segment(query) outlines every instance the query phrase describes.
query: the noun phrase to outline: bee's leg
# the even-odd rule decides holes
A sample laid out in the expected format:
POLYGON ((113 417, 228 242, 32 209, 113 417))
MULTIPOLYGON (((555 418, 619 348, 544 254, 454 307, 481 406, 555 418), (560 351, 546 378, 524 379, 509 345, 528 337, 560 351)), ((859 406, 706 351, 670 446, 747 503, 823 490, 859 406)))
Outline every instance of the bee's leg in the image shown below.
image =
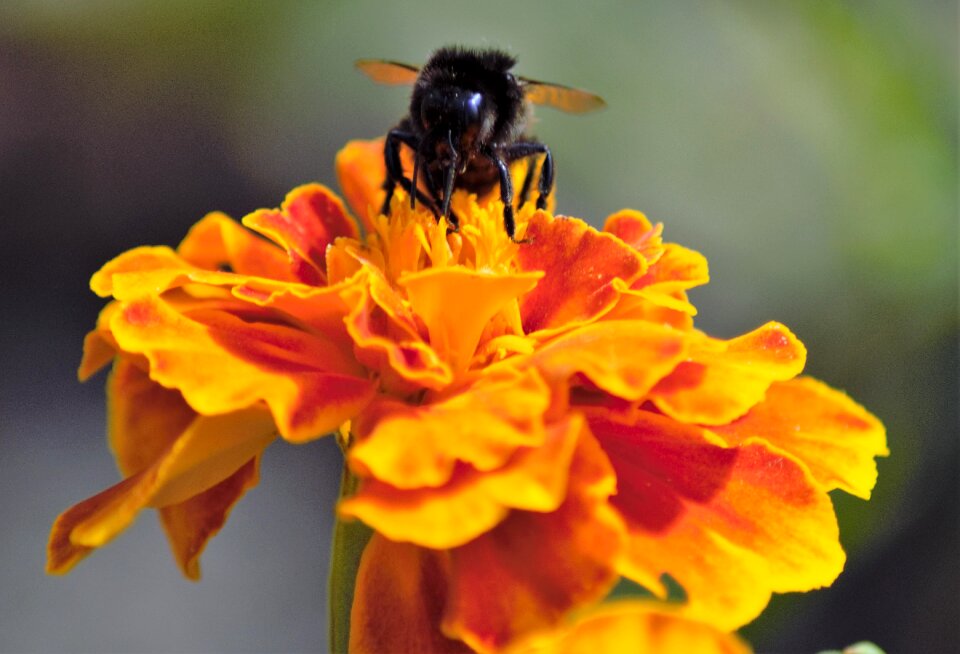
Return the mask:
POLYGON ((545 154, 541 167, 538 188, 539 193, 536 203, 537 209, 545 209, 547 199, 552 189, 554 178, 554 169, 552 155, 549 148, 544 144, 533 142, 519 142, 511 145, 504 150, 505 159, 512 161, 537 154, 545 154))
POLYGON ((396 185, 399 184, 403 189, 425 205, 436 215, 438 214, 436 204, 420 191, 404 176, 400 156, 400 145, 405 144, 416 152, 419 142, 414 134, 402 130, 394 129, 387 134, 384 147, 384 160, 386 168, 386 179, 383 186, 386 193, 380 212, 385 215, 389 216, 390 204, 396 185))
POLYGON ((525 174, 522 186, 518 196, 517 209, 521 209, 526 204, 532 184, 536 167, 536 160, 531 159, 529 165, 525 174))
POLYGON ((499 175, 501 198, 503 205, 503 222, 505 230, 511 241, 518 243, 527 242, 525 241, 518 241, 515 236, 515 224, 513 202, 513 187, 509 167, 504 159, 491 149, 486 149, 482 152, 498 169, 499 175))

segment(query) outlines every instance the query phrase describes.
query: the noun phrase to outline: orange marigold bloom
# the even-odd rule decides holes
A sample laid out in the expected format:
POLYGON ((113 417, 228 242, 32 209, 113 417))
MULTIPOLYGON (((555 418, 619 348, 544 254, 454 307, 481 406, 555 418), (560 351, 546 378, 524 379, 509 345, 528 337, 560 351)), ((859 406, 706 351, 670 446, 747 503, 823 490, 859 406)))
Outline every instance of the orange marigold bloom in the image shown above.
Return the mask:
POLYGON ((361 520, 376 531, 361 560, 351 621, 351 651, 492 651, 556 626, 572 609, 599 601, 622 575, 665 597, 664 574, 681 584, 687 597, 677 616, 729 631, 756 617, 774 592, 802 591, 830 584, 844 565, 829 490, 836 488, 867 498, 877 477, 873 458, 886 452, 881 423, 846 396, 800 374, 805 348, 786 327, 773 322, 732 340, 714 339, 694 328, 687 290, 708 280, 703 256, 661 239, 662 227, 629 210, 610 217, 602 233, 582 221, 524 207, 516 217, 523 245, 506 238, 498 199, 455 193, 452 204, 462 227, 455 234, 397 192, 389 219, 378 214, 383 174, 381 142, 354 142, 337 157, 341 184, 367 235, 332 193, 318 184, 294 189, 279 210, 258 210, 238 223, 213 213, 196 225, 178 248, 137 248, 108 263, 90 282, 95 293, 112 298, 85 343, 82 378, 114 359, 110 383, 110 440, 125 480, 59 516, 51 534, 47 569, 61 573, 128 526, 142 507, 158 508, 178 562, 188 578, 199 577, 198 555, 245 490, 256 483, 259 453, 277 436, 298 444, 339 429, 347 436, 347 466, 360 481, 359 491, 339 504, 340 517, 361 520))

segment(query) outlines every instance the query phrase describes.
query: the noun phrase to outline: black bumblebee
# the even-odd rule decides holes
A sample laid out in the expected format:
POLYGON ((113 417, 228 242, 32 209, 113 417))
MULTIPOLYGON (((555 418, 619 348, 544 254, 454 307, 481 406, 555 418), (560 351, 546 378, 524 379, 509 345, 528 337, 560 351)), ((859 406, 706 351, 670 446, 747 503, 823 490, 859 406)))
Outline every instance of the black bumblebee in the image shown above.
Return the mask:
MULTIPOLYGON (((386 196, 381 212, 388 215, 390 202, 397 184, 410 194, 411 207, 417 200, 428 206, 438 218, 445 216, 455 232, 459 227, 458 220, 450 211, 450 199, 455 187, 482 195, 498 183, 504 207, 503 220, 506 233, 515 241, 514 194, 508 164, 522 158, 542 155, 536 207, 543 209, 553 184, 554 164, 549 148, 524 134, 528 103, 548 105, 570 113, 588 112, 606 106, 602 98, 589 92, 515 76, 510 72, 516 62, 514 57, 494 49, 481 50, 447 47, 436 50, 422 68, 390 61, 358 60, 356 66, 375 81, 388 84, 413 84, 409 113, 386 137, 384 153, 387 174, 384 186, 386 196), (400 156, 401 143, 414 152, 412 176, 409 180, 403 173, 400 156), (417 187, 421 178, 426 194, 417 187)), ((520 193, 518 206, 523 207, 529 193, 535 168, 530 164, 520 193)))

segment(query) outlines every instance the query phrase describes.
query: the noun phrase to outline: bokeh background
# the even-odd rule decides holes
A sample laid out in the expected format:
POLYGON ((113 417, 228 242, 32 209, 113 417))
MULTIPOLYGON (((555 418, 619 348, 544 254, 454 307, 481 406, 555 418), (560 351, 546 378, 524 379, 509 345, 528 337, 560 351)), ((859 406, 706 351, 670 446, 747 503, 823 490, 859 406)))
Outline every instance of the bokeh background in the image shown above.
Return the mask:
POLYGON ((104 441, 103 376, 81 386, 74 378, 83 338, 102 304, 87 288, 88 278, 105 260, 137 244, 175 244, 201 215, 217 208, 238 217, 258 207, 276 206, 292 186, 314 179, 334 184, 332 157, 346 139, 381 135, 407 106, 406 90, 376 86, 352 69, 354 59, 371 56, 420 63, 435 46, 454 43, 503 46, 519 56, 522 74, 596 90, 609 101, 606 112, 580 117, 540 110, 535 132, 553 148, 558 162, 558 208, 599 224, 607 214, 629 205, 664 223, 666 236, 707 255, 713 282, 694 293, 702 329, 729 337, 775 318, 792 327, 810 349, 808 372, 852 394, 887 423, 892 456, 880 462, 880 481, 871 502, 835 496, 850 563, 837 584, 821 592, 780 597, 745 633, 761 652, 809 652, 869 638, 893 652, 958 652, 958 424, 957 7, 954 1, 625 3, 417 2, 62 2, 5 2, 0 9, 0 254, 4 300, 0 389, 0 652, 251 652, 324 651, 326 644, 326 569, 340 454, 329 439, 302 447, 275 445, 266 454, 261 485, 246 497, 203 557, 204 581, 195 585, 180 578, 152 514, 64 579, 43 576, 44 549, 49 524, 67 506, 117 481, 104 441))

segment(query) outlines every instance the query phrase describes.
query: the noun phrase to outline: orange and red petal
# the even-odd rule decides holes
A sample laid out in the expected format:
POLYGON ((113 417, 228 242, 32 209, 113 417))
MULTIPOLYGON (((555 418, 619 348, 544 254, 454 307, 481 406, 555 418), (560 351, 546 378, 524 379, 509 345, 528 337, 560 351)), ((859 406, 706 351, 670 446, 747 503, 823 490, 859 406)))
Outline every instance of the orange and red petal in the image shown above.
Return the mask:
POLYGON ((439 628, 446 600, 448 581, 446 554, 409 544, 392 542, 380 534, 374 534, 364 549, 356 579, 354 600, 351 612, 349 652, 353 654, 383 654, 389 652, 415 652, 425 654, 466 654, 474 651, 462 642, 446 637, 439 628))
POLYGON ((584 428, 583 421, 576 417, 551 425, 547 430, 547 439, 538 447, 518 449, 508 463, 498 470, 482 473, 462 464, 458 465, 447 484, 436 488, 400 489, 373 478, 365 479, 357 494, 341 502, 338 509, 341 516, 357 518, 392 540, 410 542, 436 549, 446 549, 464 544, 500 523, 512 509, 542 512, 554 511, 565 499, 571 460, 584 428))
POLYGON ((605 604, 581 614, 569 625, 544 634, 538 634, 519 642, 505 650, 506 654, 589 654, 608 652, 627 652, 635 654, 750 654, 751 648, 735 634, 727 633, 710 625, 684 618, 669 606, 651 601, 623 600, 605 604))
POLYGON ((617 397, 630 400, 639 400, 658 382, 670 373, 686 355, 687 341, 685 334, 670 327, 641 321, 600 321, 568 332, 548 342, 533 354, 531 361, 549 381, 566 382, 577 373, 583 374, 596 386, 617 397))
POLYGON ((221 416, 208 417, 198 416, 188 427, 152 464, 110 488, 76 505, 59 516, 53 525, 48 550, 47 572, 58 574, 65 573, 94 549, 107 543, 130 525, 141 509, 149 507, 162 507, 183 502, 215 486, 232 475, 265 448, 277 435, 269 413, 257 407, 221 416))
POLYGON ((220 270, 224 268, 242 275, 260 277, 290 282, 296 281, 291 272, 288 256, 284 250, 244 228, 241 224, 223 213, 215 212, 207 215, 192 227, 177 249, 177 253, 186 261, 195 266, 209 270, 220 270))
POLYGON ((412 405, 386 398, 373 403, 353 421, 353 430, 357 438, 349 453, 350 465, 364 474, 399 488, 411 488, 441 486, 449 480, 458 462, 466 463, 482 473, 502 467, 518 448, 540 446, 546 437, 544 415, 550 403, 549 389, 536 372, 505 370, 500 374, 482 378, 454 395, 433 403, 412 405))
POLYGON ((763 401, 756 405, 743 417, 729 424, 711 428, 731 445, 738 445, 750 439, 760 439, 792 455, 807 465, 815 479, 827 489, 838 488, 864 499, 869 498, 877 477, 875 457, 888 455, 884 426, 878 419, 843 393, 811 378, 799 378, 777 383, 770 387, 763 401))
POLYGON ((532 291, 524 296, 520 304, 524 330, 527 334, 546 329, 548 333, 593 321, 609 310, 621 295, 614 280, 629 285, 646 271, 646 261, 638 252, 614 236, 599 232, 582 221, 574 218, 556 218, 538 211, 529 221, 525 235, 528 242, 518 249, 517 260, 522 271, 544 271, 544 277, 532 291))
POLYGON ((682 614, 729 631, 755 618, 766 605, 772 592, 805 591, 831 584, 843 567, 844 555, 839 543, 836 519, 829 497, 802 466, 784 453, 752 441, 735 448, 724 447, 718 437, 698 427, 681 424, 659 414, 639 412, 625 422, 595 413, 588 422, 617 470, 618 494, 611 501, 626 521, 629 531, 628 553, 623 562, 623 573, 644 583, 665 573, 678 581, 688 595, 682 614))
POLYGON ((379 272, 368 269, 362 273, 367 283, 344 290, 342 295, 348 306, 352 307, 345 320, 347 330, 353 341, 357 359, 365 366, 380 373, 382 384, 401 394, 423 388, 441 390, 453 382, 453 371, 430 345, 421 331, 422 324, 379 272))
POLYGON ((279 210, 262 209, 243 218, 243 225, 267 237, 285 249, 290 259, 291 269, 296 279, 311 285, 324 285, 327 279, 325 258, 327 248, 338 237, 356 238, 359 234, 356 222, 347 212, 341 201, 327 188, 318 184, 309 184, 297 188, 290 192, 279 210))
POLYGON ((160 519, 171 546, 174 557, 184 575, 191 580, 198 580, 200 576, 199 559, 209 540, 220 531, 233 507, 248 490, 256 486, 259 480, 259 454, 229 476, 210 488, 181 502, 159 508, 160 519))
POLYGON ((725 424, 745 414, 749 409, 762 400, 768 388, 773 382, 791 379, 801 372, 805 363, 806 351, 802 343, 783 325, 771 322, 745 335, 726 341, 711 338, 698 333, 699 337, 691 340, 688 359, 680 364, 651 391, 650 398, 661 411, 682 422, 709 425, 725 424))
POLYGON ((662 256, 664 247, 662 240, 663 223, 653 225, 642 212, 628 209, 624 209, 608 217, 605 223, 603 231, 612 234, 639 252, 650 266, 662 256))
POLYGON ((609 463, 589 432, 582 432, 572 464, 566 500, 557 510, 546 513, 515 511, 492 531, 450 552, 450 588, 443 625, 444 633, 461 639, 480 652, 492 652, 529 632, 554 627, 568 611, 597 601, 606 594, 619 576, 615 566, 624 544, 623 524, 607 502, 616 485, 609 463))
MULTIPOLYGON (((204 415, 217 415, 246 408, 263 401, 270 407, 282 436, 293 441, 303 441, 325 435, 358 412, 371 399, 374 389, 350 353, 320 334, 305 332, 286 325, 245 320, 226 312, 202 310, 183 315, 158 297, 128 303, 111 321, 112 333, 123 351, 142 354, 150 362, 150 378, 166 387, 178 389, 193 409, 204 415)), ((253 313, 253 318, 270 319, 253 313)))

